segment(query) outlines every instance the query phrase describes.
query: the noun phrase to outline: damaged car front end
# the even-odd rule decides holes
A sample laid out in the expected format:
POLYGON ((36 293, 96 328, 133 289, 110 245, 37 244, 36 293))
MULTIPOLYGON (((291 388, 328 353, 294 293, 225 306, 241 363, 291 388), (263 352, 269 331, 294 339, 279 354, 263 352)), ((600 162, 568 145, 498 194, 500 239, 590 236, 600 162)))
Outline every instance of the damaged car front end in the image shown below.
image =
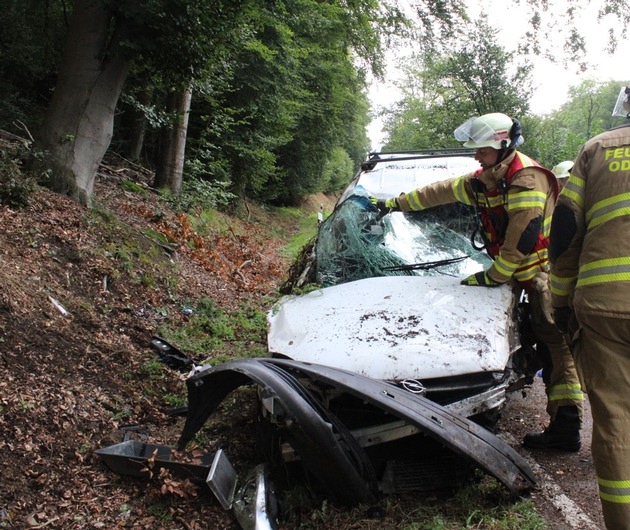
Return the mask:
POLYGON ((379 440, 393 441, 397 436, 387 437, 387 430, 405 432, 405 437, 415 435, 414 445, 420 438, 433 439, 441 447, 491 474, 513 493, 520 493, 534 485, 535 479, 527 463, 517 452, 486 429, 422 396, 384 382, 341 369, 296 361, 269 358, 234 361, 202 369, 187 380, 189 410, 179 443, 181 449, 191 440, 230 392, 243 385, 257 385, 262 400, 277 420, 274 426, 274 446, 281 450, 285 443, 289 445, 293 454, 329 496, 340 503, 352 505, 362 502, 374 502, 383 492, 396 493, 388 483, 387 467, 393 458, 400 460, 415 458, 421 445, 410 446, 407 454, 403 451, 388 455, 371 451, 379 440), (322 403, 320 396, 329 390, 362 404, 381 419, 381 430, 368 432, 360 422, 352 426, 346 424, 322 403))
POLYGON ((279 494, 293 470, 299 470, 319 493, 341 504, 375 503, 382 495, 447 490, 470 480, 473 470, 483 470, 516 496, 534 487, 535 478, 525 459, 493 432, 508 391, 521 387, 536 371, 533 348, 526 335, 527 314, 517 292, 506 285, 491 289, 473 289, 460 285, 460 279, 487 266, 490 258, 478 248, 470 234, 476 225, 470 211, 455 205, 413 213, 393 212, 384 216, 370 203, 369 196, 388 197, 430 182, 476 170, 477 164, 468 152, 373 154, 341 196, 332 214, 324 221, 304 263, 294 269, 289 291, 268 313, 268 358, 239 359, 214 366, 196 366, 170 344, 159 340, 154 344, 163 362, 185 374, 188 398, 185 423, 175 451, 182 452, 232 393, 243 386, 256 389, 255 443, 263 461, 252 470, 236 471, 222 447, 217 450, 204 478, 224 509, 232 510, 243 529, 277 529, 280 516, 279 494))

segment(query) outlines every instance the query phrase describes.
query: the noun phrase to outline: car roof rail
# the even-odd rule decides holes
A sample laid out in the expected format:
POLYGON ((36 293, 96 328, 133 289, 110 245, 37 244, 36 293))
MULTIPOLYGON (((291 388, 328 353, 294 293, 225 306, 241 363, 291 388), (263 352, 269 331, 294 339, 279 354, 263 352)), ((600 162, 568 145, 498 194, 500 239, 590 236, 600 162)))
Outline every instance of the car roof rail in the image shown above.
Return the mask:
POLYGON ((372 152, 368 153, 366 160, 361 163, 361 169, 365 171, 373 170, 377 163, 384 162, 411 160, 422 158, 443 157, 470 156, 474 155, 475 149, 460 147, 452 148, 420 149, 416 150, 396 151, 390 151, 372 152))

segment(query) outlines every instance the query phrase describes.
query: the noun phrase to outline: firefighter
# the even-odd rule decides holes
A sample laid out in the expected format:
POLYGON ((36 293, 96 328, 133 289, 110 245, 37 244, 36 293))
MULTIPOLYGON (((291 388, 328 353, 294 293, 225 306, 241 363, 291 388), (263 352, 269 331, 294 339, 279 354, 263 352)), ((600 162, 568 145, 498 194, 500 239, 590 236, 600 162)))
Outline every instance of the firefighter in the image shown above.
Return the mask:
POLYGON ((371 198, 372 203, 383 213, 393 210, 420 210, 452 202, 461 202, 475 207, 479 225, 478 232, 483 237, 485 250, 494 260, 489 269, 472 275, 462 281, 462 285, 491 287, 504 284, 513 279, 527 293, 531 309, 533 329, 537 342, 537 349, 543 358, 549 356, 547 375, 545 382, 550 423, 543 433, 527 433, 523 443, 530 448, 546 448, 567 451, 579 451, 581 444, 580 431, 584 398, 569 349, 562 334, 554 325, 548 279, 548 233, 558 191, 557 182, 553 173, 516 149, 524 141, 519 122, 502 113, 492 113, 468 119, 454 131, 456 139, 463 142, 464 147, 475 148, 475 158, 482 166, 476 172, 436 183, 387 199, 371 198))
POLYGON ((557 178, 560 190, 563 188, 567 181, 574 163, 573 161, 568 160, 561 162, 552 168, 552 171, 557 178))
MULTIPOLYGON (((552 218, 550 250, 552 302, 557 325, 563 331, 567 331, 576 362, 578 374, 588 395, 593 417, 592 451, 606 528, 618 530, 630 529, 630 200, 630 119, 626 124, 595 136, 582 147, 552 218)), ((621 89, 613 114, 630 117, 630 85, 621 89)))

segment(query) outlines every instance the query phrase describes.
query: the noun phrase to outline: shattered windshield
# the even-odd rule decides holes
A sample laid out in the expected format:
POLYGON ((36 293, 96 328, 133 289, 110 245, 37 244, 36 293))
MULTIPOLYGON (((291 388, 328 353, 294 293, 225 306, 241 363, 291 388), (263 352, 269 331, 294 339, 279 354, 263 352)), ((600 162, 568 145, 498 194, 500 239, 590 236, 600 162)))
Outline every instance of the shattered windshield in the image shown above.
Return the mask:
POLYGON ((395 212, 382 216, 369 200, 368 193, 359 185, 354 190, 321 225, 316 245, 317 281, 324 287, 366 278, 393 275, 447 275, 464 277, 489 266, 491 260, 486 253, 475 249, 469 239, 475 228, 474 211, 463 204, 455 203, 417 212, 395 212))

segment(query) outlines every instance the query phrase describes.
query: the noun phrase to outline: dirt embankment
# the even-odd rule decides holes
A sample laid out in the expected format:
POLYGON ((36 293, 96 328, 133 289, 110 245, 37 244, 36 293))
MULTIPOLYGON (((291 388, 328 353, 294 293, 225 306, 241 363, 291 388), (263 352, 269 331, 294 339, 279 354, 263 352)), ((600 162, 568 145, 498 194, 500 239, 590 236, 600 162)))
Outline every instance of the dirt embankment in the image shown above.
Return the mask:
MULTIPOLYGON (((236 528, 232 519, 208 493, 168 476, 151 482, 120 479, 106 469, 92 451, 120 441, 122 425, 137 424, 149 431, 152 442, 175 445, 184 421, 168 415, 169 400, 185 400, 185 385, 176 372, 156 366, 156 354, 150 347, 150 338, 166 325, 172 329, 189 319, 184 309, 202 300, 211 300, 214 308, 223 314, 239 310, 266 311, 289 264, 280 249, 283 242, 277 231, 279 219, 270 220, 268 211, 249 204, 249 218, 219 217, 210 225, 193 226, 187 218, 172 211, 147 185, 150 176, 134 168, 103 166, 97 182, 94 209, 87 211, 63 196, 39 189, 25 209, 0 206, 0 528, 88 529, 126 527, 140 529, 177 528, 236 528), (275 225, 274 239, 267 237, 263 227, 275 225)), ((219 351, 202 352, 207 357, 230 354, 230 347, 245 347, 228 339, 219 351)), ((252 338, 246 347, 264 349, 264 332, 252 338)), ((280 227, 289 237, 293 226, 280 227)))

